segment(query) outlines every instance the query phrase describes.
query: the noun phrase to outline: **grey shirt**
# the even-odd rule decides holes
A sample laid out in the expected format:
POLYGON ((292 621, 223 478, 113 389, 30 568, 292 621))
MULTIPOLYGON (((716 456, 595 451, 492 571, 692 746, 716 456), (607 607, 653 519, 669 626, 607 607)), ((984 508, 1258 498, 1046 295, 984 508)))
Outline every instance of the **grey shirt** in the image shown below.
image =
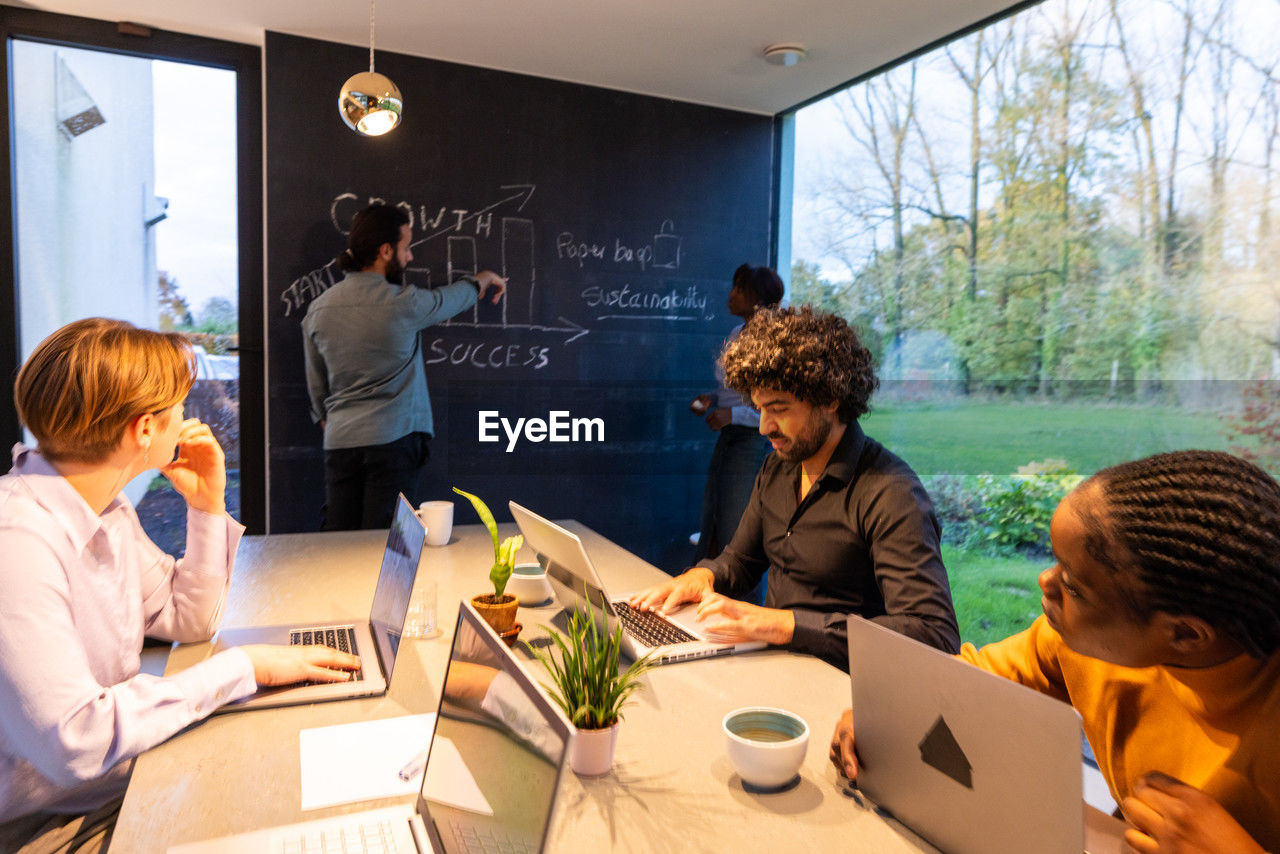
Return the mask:
POLYGON ((960 639, 946 572, 940 556, 940 529, 929 497, 911 468, 864 433, 856 421, 848 425, 821 477, 801 502, 798 497, 800 462, 786 462, 774 452, 765 460, 734 538, 719 556, 699 563, 714 572, 717 590, 743 591, 752 589, 766 570, 770 570, 765 606, 794 611, 795 629, 789 648, 814 654, 838 667, 847 668, 846 615, 855 613, 944 651, 958 652, 960 639))
POLYGON ((324 448, 328 450, 386 444, 416 431, 433 435, 433 420, 422 354, 421 331, 476 304, 479 286, 469 277, 453 284, 430 290, 389 283, 380 273, 354 272, 312 302, 302 323, 307 380, 313 421, 325 423, 324 448))

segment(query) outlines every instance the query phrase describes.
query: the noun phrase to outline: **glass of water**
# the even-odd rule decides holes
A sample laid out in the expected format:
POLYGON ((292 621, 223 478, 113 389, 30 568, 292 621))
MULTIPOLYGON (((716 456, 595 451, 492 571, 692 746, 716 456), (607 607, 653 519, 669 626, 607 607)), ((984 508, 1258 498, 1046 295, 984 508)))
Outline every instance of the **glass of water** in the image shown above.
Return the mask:
POLYGON ((437 636, 440 632, 437 623, 437 585, 435 581, 425 579, 418 582, 411 596, 404 624, 403 638, 428 638, 437 636))

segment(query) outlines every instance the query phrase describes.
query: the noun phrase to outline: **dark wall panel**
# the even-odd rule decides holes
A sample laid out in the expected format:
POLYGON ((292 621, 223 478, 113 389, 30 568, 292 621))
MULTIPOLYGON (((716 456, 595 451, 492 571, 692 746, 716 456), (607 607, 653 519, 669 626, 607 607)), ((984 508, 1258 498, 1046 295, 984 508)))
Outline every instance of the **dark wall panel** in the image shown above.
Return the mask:
MULTIPOLYGON (((668 570, 687 560, 685 540, 697 527, 703 480, 714 436, 686 407, 692 395, 713 388, 712 359, 735 320, 725 310, 730 273, 741 262, 765 263, 769 257, 773 119, 418 58, 379 53, 377 67, 400 85, 406 100, 404 123, 385 138, 361 138, 342 124, 335 105, 342 81, 367 63, 366 50, 268 32, 266 40, 270 521, 272 532, 317 529, 323 494, 321 434, 308 415, 299 323, 310 301, 342 277, 331 261, 345 246, 344 232, 354 212, 374 198, 405 206, 413 218, 415 262, 406 277, 419 287, 438 286, 475 267, 512 276, 504 303, 480 306, 424 333, 424 352, 436 421, 430 497, 445 497, 451 484, 481 494, 502 520, 510 497, 552 517, 575 517, 668 570), (490 431, 500 441, 480 442, 480 414, 490 410, 509 422, 566 413, 566 442, 520 440, 512 452, 501 425, 490 431), (577 433, 568 419, 600 419, 604 435, 577 433)), ((468 507, 459 506, 459 521, 475 521, 468 507)))

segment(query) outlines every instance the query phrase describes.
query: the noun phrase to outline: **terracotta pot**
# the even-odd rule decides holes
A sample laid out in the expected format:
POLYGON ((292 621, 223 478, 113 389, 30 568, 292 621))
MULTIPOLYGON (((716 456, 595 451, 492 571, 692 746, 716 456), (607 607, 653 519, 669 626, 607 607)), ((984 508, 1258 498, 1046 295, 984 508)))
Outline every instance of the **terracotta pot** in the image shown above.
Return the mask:
POLYGON ((518 600, 514 595, 505 594, 500 598, 491 593, 472 597, 471 603, 483 619, 500 635, 510 630, 515 624, 518 605, 518 600))
POLYGON ((504 632, 499 633, 500 639, 510 648, 514 648, 519 636, 519 634, 522 629, 522 624, 517 621, 512 628, 504 632))
POLYGON ((615 722, 612 726, 600 729, 576 729, 571 749, 571 766, 573 771, 580 776, 597 776, 605 774, 611 770, 619 726, 619 722, 615 722))

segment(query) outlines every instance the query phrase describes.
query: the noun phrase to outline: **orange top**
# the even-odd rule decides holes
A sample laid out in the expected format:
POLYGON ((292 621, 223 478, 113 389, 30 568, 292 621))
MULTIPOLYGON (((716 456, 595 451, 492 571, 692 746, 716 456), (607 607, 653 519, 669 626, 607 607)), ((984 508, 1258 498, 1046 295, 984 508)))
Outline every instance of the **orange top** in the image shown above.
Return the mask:
POLYGON ((1093 749, 1100 769, 1117 801, 1129 796, 1138 778, 1157 770, 1204 791, 1221 804, 1266 850, 1280 850, 1280 651, 1263 661, 1244 654, 1218 666, 1196 669, 1168 667, 1126 668, 1072 652, 1042 615, 1025 631, 977 650, 972 644, 964 644, 959 657, 989 671, 1070 703, 1082 716, 1084 732, 1093 749))

